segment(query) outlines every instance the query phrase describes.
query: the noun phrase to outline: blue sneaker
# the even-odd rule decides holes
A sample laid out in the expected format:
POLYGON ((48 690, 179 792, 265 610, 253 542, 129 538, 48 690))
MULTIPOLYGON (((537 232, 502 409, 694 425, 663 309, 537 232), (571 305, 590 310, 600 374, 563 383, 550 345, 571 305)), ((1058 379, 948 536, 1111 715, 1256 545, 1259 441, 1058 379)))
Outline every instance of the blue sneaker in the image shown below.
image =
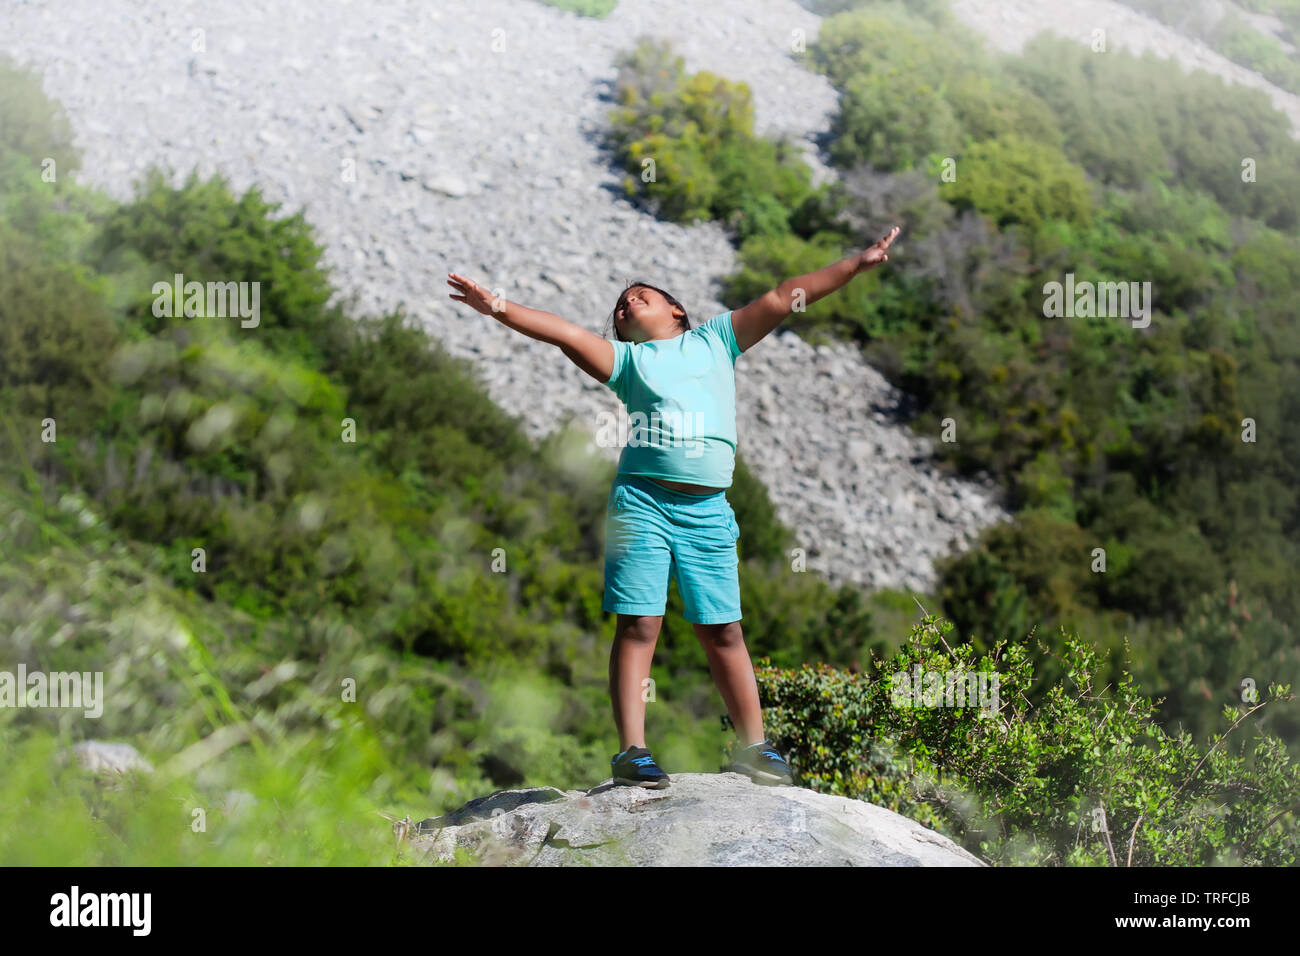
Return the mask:
POLYGON ((670 786, 670 778, 655 762, 648 748, 632 746, 627 750, 615 755, 611 760, 612 771, 611 775, 615 783, 657 789, 662 789, 670 786))
POLYGON ((792 769, 777 751, 771 741, 766 739, 738 751, 734 756, 728 770, 745 774, 757 783, 768 785, 793 785, 792 769))

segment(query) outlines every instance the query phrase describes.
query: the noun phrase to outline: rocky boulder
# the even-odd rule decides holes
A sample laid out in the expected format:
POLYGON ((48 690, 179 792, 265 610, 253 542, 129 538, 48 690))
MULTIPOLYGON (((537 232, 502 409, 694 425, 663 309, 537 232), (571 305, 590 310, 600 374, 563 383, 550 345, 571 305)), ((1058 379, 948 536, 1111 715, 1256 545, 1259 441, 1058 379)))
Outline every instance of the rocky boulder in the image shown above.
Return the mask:
POLYGON ((481 864, 541 866, 979 866, 986 865, 946 837, 893 812, 859 800, 817 793, 803 788, 759 786, 737 772, 673 774, 671 786, 659 791, 604 782, 590 791, 543 788, 500 791, 472 801, 450 814, 402 827, 416 851, 430 862, 451 860, 457 847, 466 848, 481 864))

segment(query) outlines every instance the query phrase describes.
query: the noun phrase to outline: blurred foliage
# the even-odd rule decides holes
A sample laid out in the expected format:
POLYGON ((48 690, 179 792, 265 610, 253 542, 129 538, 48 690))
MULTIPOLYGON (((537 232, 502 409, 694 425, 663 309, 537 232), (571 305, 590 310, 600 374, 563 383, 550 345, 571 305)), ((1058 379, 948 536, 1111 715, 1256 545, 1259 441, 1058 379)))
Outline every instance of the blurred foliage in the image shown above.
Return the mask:
POLYGON ((1282 22, 1282 37, 1295 46, 1300 46, 1300 0, 1237 0, 1237 5, 1249 11, 1274 16, 1282 22))
POLYGON ((1229 213, 1252 217, 1273 228, 1293 231, 1300 223, 1300 196, 1291 186, 1300 176, 1300 154, 1289 134, 1289 121, 1275 109, 1263 91, 1228 83, 1203 71, 1170 70, 1168 63, 1149 52, 1138 58, 1124 52, 1095 53, 1072 40, 1041 33, 1026 44, 1022 57, 1008 63, 1009 73, 1046 102, 1060 122, 1071 159, 1103 183, 1132 190, 1155 180, 1209 194, 1229 213), (1254 182, 1243 175, 1243 161, 1252 159, 1257 170, 1254 182))
MULTIPOLYGON (((930 22, 939 23, 949 22, 952 16, 949 6, 949 0, 886 0, 893 5, 900 5, 930 22)), ((821 16, 828 16, 864 6, 880 4, 881 0, 799 0, 801 6, 821 16)))
POLYGON ((864 161, 891 172, 926 167, 926 157, 959 157, 963 145, 1015 134, 1048 150, 1064 145, 1062 132, 1048 104, 1016 81, 1003 61, 988 55, 974 36, 953 26, 950 17, 934 17, 923 4, 873 3, 857 4, 850 12, 825 20, 816 43, 808 50, 809 66, 825 74, 841 92, 841 107, 832 127, 831 159, 845 168, 864 161))
MULTIPOLYGON (((1294 93, 1300 92, 1300 68, 1293 51, 1289 54, 1275 36, 1262 32, 1233 10, 1211 0, 1128 0, 1127 5, 1152 16, 1182 33, 1198 38, 1226 58, 1256 71, 1278 86, 1294 93)), ((1236 5, 1253 12, 1273 15, 1281 20, 1283 37, 1294 47, 1300 39, 1300 3, 1295 0, 1236 0, 1236 5)))
POLYGON ((613 11, 617 6, 619 0, 539 0, 541 2, 578 15, 593 18, 603 18, 613 11))
POLYGON ((0 357, 0 391, 37 431, 44 419, 56 416, 63 429, 84 434, 108 405, 112 393, 106 361, 119 340, 116 325, 100 294, 69 263, 49 262, 38 244, 6 223, 0 221, 0 357))
POLYGON ((3 119, 3 151, 10 157, 22 160, 29 171, 39 175, 44 161, 51 159, 56 162, 55 175, 67 174, 79 167, 81 156, 74 144, 71 125, 64 110, 45 96, 39 74, 21 68, 7 53, 0 53, 0 115, 3 119))

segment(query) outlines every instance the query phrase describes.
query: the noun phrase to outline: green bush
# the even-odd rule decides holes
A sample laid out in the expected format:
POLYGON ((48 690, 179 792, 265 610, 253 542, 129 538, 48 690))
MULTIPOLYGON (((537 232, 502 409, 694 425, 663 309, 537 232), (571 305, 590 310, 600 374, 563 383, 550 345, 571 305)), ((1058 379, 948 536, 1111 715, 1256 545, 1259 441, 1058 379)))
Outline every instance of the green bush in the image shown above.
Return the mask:
POLYGON ((934 153, 951 155, 961 143, 960 128, 950 104, 928 76, 900 68, 894 71, 854 75, 846 85, 839 112, 832 126, 834 141, 830 154, 837 165, 850 166, 863 162, 888 170, 905 170, 923 166, 928 156, 934 153))
MULTIPOLYGON (((1247 602, 1239 592, 1234 580, 1225 588, 1218 588, 1189 602, 1183 625, 1164 635, 1155 656, 1160 664, 1148 668, 1147 684, 1165 700, 1160 709, 1166 726, 1182 726, 1199 739, 1213 732, 1217 723, 1208 709, 1250 702, 1252 686, 1261 701, 1269 684, 1290 679, 1300 663, 1300 650, 1291 625, 1257 602, 1247 602)), ((1259 715, 1259 727, 1284 740, 1294 740, 1300 727, 1300 718, 1293 709, 1270 709, 1259 715)))
POLYGON ((787 140, 771 141, 753 135, 753 109, 750 91, 745 83, 734 84, 707 72, 685 75, 682 58, 672 53, 669 43, 642 38, 636 47, 616 58, 619 71, 615 92, 619 108, 611 112, 610 146, 629 175, 624 181, 627 194, 645 198, 661 217, 680 222, 716 218, 725 222, 741 237, 782 234, 790 229, 790 212, 800 208, 812 195, 809 170, 794 145, 787 140))
MULTIPOLYGON (((1281 88, 1300 93, 1300 67, 1288 55, 1277 39, 1258 30, 1231 9, 1225 10, 1203 0, 1133 0, 1132 6, 1184 32, 1203 40, 1210 47, 1229 59, 1257 71, 1281 88)), ((1244 0, 1239 5, 1256 12, 1269 13, 1281 18, 1290 43, 1294 46, 1300 24, 1300 5, 1293 0, 1244 0)))
POLYGON ((1014 135, 1006 138, 973 144, 957 161, 955 181, 943 183, 939 192, 958 209, 974 208, 994 219, 998 225, 1021 224, 1036 232, 1047 220, 1056 219, 1087 227, 1091 216, 1090 188, 1084 171, 1070 163, 1059 150, 1014 135))
POLYGON ((978 45, 966 42, 973 34, 955 28, 949 17, 933 18, 926 10, 896 3, 868 3, 827 18, 821 25, 816 43, 809 48, 812 65, 838 87, 845 86, 850 78, 874 73, 913 72, 926 74, 935 85, 941 88, 969 67, 973 73, 980 73, 979 66, 985 65, 978 45))
POLYGON ((112 398, 107 359, 118 343, 118 331, 100 290, 85 279, 74 265, 49 260, 37 242, 0 221, 0 406, 13 412, 7 424, 22 436, 21 446, 34 449, 41 443, 42 419, 55 419, 56 437, 70 443, 85 438, 112 398))
POLYGON ((1064 151, 1066 144, 1057 119, 1047 104, 998 67, 995 61, 991 61, 978 73, 969 70, 945 87, 946 98, 970 143, 1019 136, 1050 150, 1064 151))
MULTIPOLYGON (((789 233, 775 236, 755 236, 743 243, 738 253, 742 266, 727 281, 723 294, 728 301, 748 302, 792 276, 812 272, 847 254, 839 237, 833 234, 819 234, 808 240, 789 233)), ((827 329, 854 321, 873 329, 873 320, 881 311, 880 303, 873 301, 873 294, 879 291, 880 283, 868 275, 839 291, 836 295, 826 297, 787 317, 781 326, 802 333, 827 329)))
POLYGON ((0 143, 0 156, 21 158, 30 176, 39 178, 45 160, 55 160, 55 175, 65 176, 78 168, 81 157, 74 145, 73 131, 65 110, 45 96, 39 74, 19 68, 9 55, 0 53, 0 115, 4 120, 4 136, 0 143))
POLYGON ((184 281, 258 283, 259 324, 245 329, 240 319, 208 317, 199 321, 211 324, 224 322, 246 338, 272 348, 285 348, 310 361, 328 360, 333 342, 330 334, 343 326, 339 310, 325 306, 332 293, 326 271, 319 267, 322 253, 301 213, 277 217, 278 205, 264 202, 256 186, 235 199, 222 176, 202 181, 192 172, 180 188, 172 188, 160 171, 151 168, 132 202, 120 205, 104 220, 98 243, 98 271, 147 275, 128 311, 128 319, 139 329, 155 334, 169 324, 155 314, 154 282, 172 284, 176 273, 184 275, 184 281))
POLYGON ((1229 212, 1252 216, 1275 228, 1293 230, 1300 224, 1300 198, 1285 186, 1300 174, 1300 158, 1289 135, 1287 122, 1261 91, 1227 84, 1216 76, 1197 71, 1170 70, 1167 63, 1149 52, 1140 58, 1121 52, 1097 54, 1082 44, 1044 32, 1027 43, 1022 57, 1008 63, 1008 73, 1048 104, 1057 117, 1065 137, 1067 156, 1100 182, 1125 188, 1137 188, 1154 178, 1209 193, 1229 212), (1252 160, 1257 171, 1253 182, 1243 176, 1243 162, 1252 160))
POLYGON ((922 20, 894 6, 871 6, 834 16, 823 22, 817 42, 809 48, 811 64, 841 90, 841 106, 832 126, 831 158, 845 168, 863 162, 882 169, 899 170, 921 167, 929 154, 953 155, 962 147, 962 128, 945 92, 971 55, 922 20))
POLYGON ((613 11, 617 6, 618 0, 540 0, 540 2, 586 17, 597 18, 603 18, 613 11))
POLYGON ((758 675, 771 739, 789 749, 798 784, 871 801, 933 826, 991 863, 1023 865, 1290 865, 1296 861, 1298 832, 1294 797, 1300 774, 1280 740, 1265 733, 1235 749, 1228 737, 1263 708, 1277 709, 1294 699, 1287 684, 1260 691, 1259 704, 1224 707, 1222 717, 1233 723, 1201 746, 1188 734, 1169 735, 1152 718, 1155 708, 1127 674, 1113 689, 1098 685, 1099 654, 1084 641, 1061 632, 1063 679, 1049 688, 1036 706, 1026 705, 1035 676, 1026 644, 1000 641, 992 652, 977 656, 971 645, 949 644, 952 623, 927 615, 913 629, 907 646, 891 659, 876 661, 868 674, 852 676, 821 667, 794 671, 762 666, 758 675), (969 675, 986 674, 985 697, 964 708, 954 689, 952 706, 912 706, 909 694, 918 666, 938 680, 921 679, 921 704, 939 703, 950 682, 974 690, 969 675))

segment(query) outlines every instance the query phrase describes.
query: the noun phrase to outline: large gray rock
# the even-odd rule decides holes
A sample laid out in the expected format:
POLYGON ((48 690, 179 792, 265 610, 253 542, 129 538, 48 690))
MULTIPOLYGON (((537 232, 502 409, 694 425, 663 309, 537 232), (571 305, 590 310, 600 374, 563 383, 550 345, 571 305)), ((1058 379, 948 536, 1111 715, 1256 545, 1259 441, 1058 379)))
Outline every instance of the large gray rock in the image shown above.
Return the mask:
POLYGON ((859 800, 817 793, 803 788, 760 786, 739 773, 674 773, 671 786, 661 791, 604 783, 589 791, 544 788, 500 791, 470 802, 448 815, 424 821, 409 832, 412 845, 431 861, 451 861, 455 847, 467 848, 479 862, 491 865, 565 866, 613 865, 662 866, 981 866, 985 864, 947 838, 893 812, 859 800))

